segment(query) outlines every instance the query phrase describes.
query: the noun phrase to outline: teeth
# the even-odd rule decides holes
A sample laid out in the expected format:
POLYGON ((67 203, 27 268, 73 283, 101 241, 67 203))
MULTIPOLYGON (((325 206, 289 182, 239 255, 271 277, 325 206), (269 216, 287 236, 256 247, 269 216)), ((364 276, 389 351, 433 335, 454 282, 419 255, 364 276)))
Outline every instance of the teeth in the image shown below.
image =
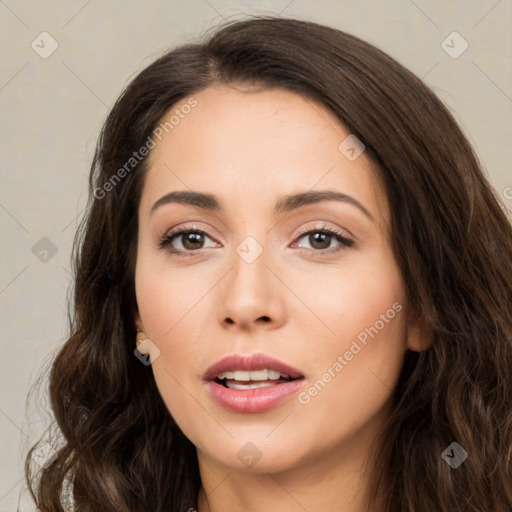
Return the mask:
POLYGON ((281 378, 288 379, 289 375, 274 370, 264 369, 263 370, 253 371, 228 371, 222 372, 218 374, 218 379, 221 380, 227 379, 228 380, 233 380, 245 382, 254 381, 277 380, 281 378))
POLYGON ((250 373, 252 372, 239 371, 235 371, 234 374, 234 380, 241 381, 249 381, 251 380, 250 373))
POLYGON ((232 389, 243 390, 260 388, 272 386, 275 385, 270 382, 263 382, 248 384, 236 384, 227 382, 226 385, 227 387, 232 389))
POLYGON ((247 380, 261 381, 268 380, 268 370, 264 369, 265 370, 254 371, 248 372, 251 378, 247 380))

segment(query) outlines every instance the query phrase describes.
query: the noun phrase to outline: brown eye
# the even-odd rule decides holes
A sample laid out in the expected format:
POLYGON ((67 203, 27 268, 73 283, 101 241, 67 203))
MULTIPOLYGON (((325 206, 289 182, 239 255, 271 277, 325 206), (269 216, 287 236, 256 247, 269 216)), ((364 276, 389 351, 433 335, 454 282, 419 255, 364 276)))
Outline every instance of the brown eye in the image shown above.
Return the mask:
POLYGON ((183 247, 188 250, 192 250, 196 249, 201 248, 204 243, 204 236, 202 233, 194 232, 188 232, 180 235, 183 247))
POLYGON ((326 252, 336 252, 343 249, 345 247, 350 247, 353 245, 353 241, 347 238, 341 232, 327 228, 320 229, 314 229, 301 234, 298 240, 305 238, 309 244, 311 249, 322 254, 326 252), (333 240, 339 242, 339 246, 331 251, 332 247, 331 244, 333 240))
POLYGON ((186 255, 189 253, 205 248, 205 243, 206 239, 212 239, 203 231, 198 229, 184 228, 180 228, 165 235, 159 244, 161 248, 167 248, 171 253, 181 255, 186 255))
POLYGON ((317 249, 328 249, 334 236, 320 232, 316 232, 316 233, 308 235, 308 241, 312 247, 312 248, 317 249))

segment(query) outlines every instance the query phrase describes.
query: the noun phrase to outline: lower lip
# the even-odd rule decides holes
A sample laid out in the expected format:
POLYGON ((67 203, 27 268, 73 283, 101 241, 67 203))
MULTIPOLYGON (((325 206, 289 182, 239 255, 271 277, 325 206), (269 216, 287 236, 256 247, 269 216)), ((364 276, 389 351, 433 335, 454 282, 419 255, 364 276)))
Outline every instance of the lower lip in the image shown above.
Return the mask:
POLYGON ((259 413, 267 411, 279 405, 296 393, 304 385, 304 379, 297 379, 292 381, 261 388, 242 390, 228 388, 212 380, 206 384, 209 392, 213 400, 222 407, 230 411, 238 413, 259 413))

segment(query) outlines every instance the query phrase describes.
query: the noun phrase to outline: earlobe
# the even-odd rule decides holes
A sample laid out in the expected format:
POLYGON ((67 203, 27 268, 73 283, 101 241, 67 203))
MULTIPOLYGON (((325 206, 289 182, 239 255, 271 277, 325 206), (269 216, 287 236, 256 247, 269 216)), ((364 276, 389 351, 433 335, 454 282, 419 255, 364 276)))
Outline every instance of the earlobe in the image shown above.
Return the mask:
POLYGON ((149 354, 149 347, 147 342, 149 341, 144 331, 138 328, 137 329, 136 342, 136 346, 138 350, 140 353, 145 355, 149 354))
POLYGON ((428 349, 432 345, 433 341, 433 337, 431 332, 425 328, 421 328, 418 321, 414 321, 407 329, 407 349, 413 351, 420 352, 428 349))

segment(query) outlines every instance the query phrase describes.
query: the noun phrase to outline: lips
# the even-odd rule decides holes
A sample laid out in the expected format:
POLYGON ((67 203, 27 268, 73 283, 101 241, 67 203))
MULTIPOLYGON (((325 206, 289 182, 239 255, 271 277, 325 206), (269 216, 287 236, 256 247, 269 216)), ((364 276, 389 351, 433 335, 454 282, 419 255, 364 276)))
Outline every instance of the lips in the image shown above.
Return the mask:
POLYGON ((298 370, 274 358, 261 354, 256 354, 248 357, 236 355, 224 358, 213 365, 205 372, 204 380, 211 398, 219 405, 232 412, 245 413, 254 413, 263 412, 277 406, 299 390, 304 385, 304 375, 298 370))

